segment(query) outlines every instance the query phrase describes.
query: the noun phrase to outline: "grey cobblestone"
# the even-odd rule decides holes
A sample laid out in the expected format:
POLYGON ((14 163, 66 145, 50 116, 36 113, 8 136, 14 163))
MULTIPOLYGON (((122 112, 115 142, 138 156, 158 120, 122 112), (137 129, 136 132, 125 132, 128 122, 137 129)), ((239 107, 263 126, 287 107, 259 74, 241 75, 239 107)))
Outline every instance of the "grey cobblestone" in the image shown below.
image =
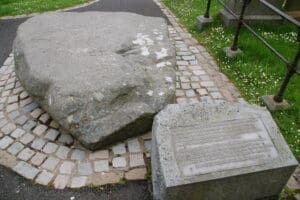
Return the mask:
POLYGON ((37 108, 35 109, 31 112, 31 116, 36 119, 45 111, 41 110, 43 109, 37 108))
POLYGON ((14 171, 28 179, 32 179, 31 180, 39 173, 39 170, 31 165, 25 162, 21 161, 19 162, 18 163, 14 168, 13 166, 13 169, 14 171))
POLYGON ((109 164, 108 160, 98 160, 94 162, 94 166, 95 172, 108 172, 109 170, 109 164))
POLYGON ((39 106, 37 103, 33 102, 32 103, 25 105, 23 109, 24 109, 25 112, 30 112, 36 108, 40 107, 39 106))
POLYGON ((107 150, 100 150, 90 153, 89 158, 90 160, 101 159, 108 159, 109 157, 109 151, 107 150))
POLYGON ((30 159, 32 160, 30 160, 32 164, 38 166, 42 164, 43 162, 47 157, 45 154, 38 152, 30 159))
POLYGON ((200 85, 203 87, 211 87, 215 86, 214 82, 210 81, 204 81, 200 82, 200 85))
POLYGON ((210 81, 211 80, 209 76, 207 75, 201 75, 200 77, 201 81, 210 81))
POLYGON ((28 97, 28 93, 25 91, 23 91, 20 95, 20 99, 24 99, 28 97))
POLYGON ((33 149, 40 150, 42 149, 46 142, 44 139, 41 138, 37 138, 32 142, 31 146, 33 149))
POLYGON ((62 143, 67 145, 71 145, 73 143, 73 139, 72 136, 71 136, 68 134, 66 134, 62 133, 59 138, 58 141, 62 143))
POLYGON ((36 153, 34 151, 28 148, 23 149, 20 153, 19 153, 17 157, 22 160, 27 161, 36 153))
POLYGON ((72 151, 71 158, 73 160, 84 160, 85 158, 85 152, 79 149, 75 149, 72 151))
POLYGON ((15 124, 11 123, 6 124, 4 127, 3 126, 1 130, 4 134, 8 135, 9 134, 17 128, 15 124))
POLYGON ((133 138, 135 139, 128 140, 128 148, 129 152, 134 153, 142 152, 141 151, 141 149, 140 144, 137 138, 133 138))
POLYGON ((18 117, 20 116, 20 112, 17 110, 13 111, 12 112, 8 114, 8 117, 12 120, 13 120, 18 117))
POLYGON ((36 125, 36 122, 35 122, 31 120, 27 121, 23 126, 23 129, 27 131, 31 131, 36 125))
POLYGON ((46 132, 48 133, 46 133, 44 138, 49 139, 47 140, 55 141, 59 134, 59 132, 58 131, 54 129, 51 129, 46 132))
POLYGON ((209 94, 208 93, 206 89, 202 88, 200 89, 198 89, 196 90, 200 96, 204 96, 209 94))
POLYGON ((42 124, 40 124, 37 126, 36 127, 33 131, 33 133, 39 136, 43 134, 44 132, 45 134, 45 130, 46 131, 48 127, 42 124))
POLYGON ((60 160, 54 157, 51 156, 47 158, 45 162, 41 165, 43 168, 48 170, 51 171, 55 170, 55 169, 57 166, 60 160))
POLYGON ((59 124, 53 120, 52 120, 50 124, 50 128, 51 127, 56 129, 59 128, 59 124))
POLYGON ((47 171, 42 171, 35 180, 35 182, 40 184, 43 185, 48 185, 51 181, 54 176, 54 174, 47 171))
POLYGON ((91 175, 93 173, 92 164, 89 162, 85 162, 81 163, 78 163, 78 174, 81 175, 91 175))
POLYGON ((223 99, 223 97, 220 92, 211 92, 210 95, 215 99, 223 99))
POLYGON ((40 121, 45 124, 46 123, 50 120, 50 117, 48 113, 45 113, 41 115, 39 119, 39 121, 40 121))
POLYGON ((54 143, 50 142, 48 142, 44 147, 42 151, 47 154, 50 154, 55 152, 58 147, 58 145, 54 143))
POLYGON ((175 93, 176 97, 184 96, 185 94, 183 90, 179 90, 177 89, 175 93))
POLYGON ((195 97, 196 95, 195 91, 193 90, 186 90, 185 92, 187 97, 195 97))
POLYGON ((59 172, 62 174, 71 174, 73 169, 74 169, 75 165, 75 163, 70 161, 64 161, 61 165, 59 169, 59 172))
POLYGON ((137 153, 139 154, 130 154, 129 158, 130 162, 129 165, 130 163, 130 167, 144 166, 145 164, 144 160, 143 155, 142 153, 137 153))
POLYGON ((85 176, 81 176, 79 177, 73 177, 71 181, 71 188, 79 188, 86 185, 87 179, 87 177, 85 176))
POLYGON ((25 131, 19 128, 15 129, 11 134, 12 137, 14 138, 18 138, 24 135, 25 133, 25 131))
POLYGON ((8 152, 13 155, 15 155, 19 153, 24 147, 24 145, 19 142, 16 142, 12 144, 7 150, 7 152, 8 152))
POLYGON ((20 141, 24 144, 28 144, 33 141, 35 137, 34 136, 33 134, 27 133, 25 135, 21 137, 20 141))
POLYGON ((126 153, 125 143, 124 145, 124 143, 120 143, 112 147, 112 150, 115 155, 121 155, 126 153))
POLYGON ((59 146, 59 147, 56 153, 56 156, 62 159, 67 159, 68 155, 69 151, 70 153, 70 148, 63 146, 59 146))
POLYGON ((0 122, 0 126, 1 128, 9 122, 5 119, 2 119, 0 122))
POLYGON ((8 136, 6 136, 0 140, 0 148, 2 149, 6 149, 9 145, 13 143, 14 140, 8 136))
POLYGON ((113 167, 118 168, 123 168, 127 166, 127 162, 125 157, 115 157, 114 159, 113 157, 112 163, 113 167))
POLYGON ((65 175, 61 175, 59 174, 55 179, 53 183, 55 188, 60 189, 64 189, 67 185, 69 181, 70 177, 70 176, 65 175))

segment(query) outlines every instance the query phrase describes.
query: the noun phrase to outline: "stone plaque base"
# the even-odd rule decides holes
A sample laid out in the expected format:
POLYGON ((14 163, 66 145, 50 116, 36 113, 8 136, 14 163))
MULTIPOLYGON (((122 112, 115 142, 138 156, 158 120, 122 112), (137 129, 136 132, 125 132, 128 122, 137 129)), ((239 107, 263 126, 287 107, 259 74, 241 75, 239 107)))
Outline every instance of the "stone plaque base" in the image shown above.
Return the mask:
POLYGON ((223 49, 227 57, 232 58, 236 57, 237 56, 242 54, 243 52, 239 49, 235 50, 235 51, 230 48, 232 47, 226 47, 223 49))
POLYGON ((169 105, 155 117, 153 128, 152 169, 154 199, 161 199, 172 200, 176 199, 199 200, 210 199, 219 200, 223 199, 238 200, 248 200, 261 199, 278 195, 296 167, 297 162, 284 140, 271 116, 268 111, 259 107, 242 104, 234 104, 226 103, 217 105, 201 103, 191 104, 169 105))
POLYGON ((283 100, 283 101, 279 103, 274 101, 274 95, 264 95, 266 96, 262 96, 260 99, 266 106, 270 111, 283 110, 287 109, 288 107, 289 109, 289 105, 287 101, 285 100, 283 100))
POLYGON ((200 31, 202 31, 204 27, 208 24, 213 22, 213 18, 211 17, 207 18, 203 16, 198 16, 197 19, 197 26, 200 31))

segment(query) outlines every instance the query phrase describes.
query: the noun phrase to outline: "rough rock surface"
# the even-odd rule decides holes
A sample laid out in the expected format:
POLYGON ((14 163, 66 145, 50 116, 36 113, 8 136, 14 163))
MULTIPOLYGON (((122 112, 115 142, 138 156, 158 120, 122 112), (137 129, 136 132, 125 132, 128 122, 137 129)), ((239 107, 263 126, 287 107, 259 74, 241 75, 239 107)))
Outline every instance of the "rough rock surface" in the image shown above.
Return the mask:
POLYGON ((167 23, 161 18, 147 17, 129 13, 113 13, 87 12, 85 13, 59 13, 45 14, 31 18, 21 25, 18 30, 14 45, 16 68, 16 73, 21 83, 31 96, 56 120, 65 128, 71 132, 83 145, 90 149, 97 149, 107 145, 144 132, 151 128, 154 115, 162 109, 169 103, 173 101, 175 89, 175 53, 174 48, 168 37, 167 23))

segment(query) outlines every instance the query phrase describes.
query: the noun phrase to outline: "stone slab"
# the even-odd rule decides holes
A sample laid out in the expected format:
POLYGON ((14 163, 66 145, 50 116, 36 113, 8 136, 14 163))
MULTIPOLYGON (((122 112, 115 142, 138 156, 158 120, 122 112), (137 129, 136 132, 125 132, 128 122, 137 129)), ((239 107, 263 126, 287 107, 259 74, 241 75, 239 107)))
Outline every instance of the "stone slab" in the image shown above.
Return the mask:
POLYGON ((227 199, 236 200, 240 199, 249 200, 278 195, 297 166, 297 162, 268 111, 260 107, 246 104, 234 103, 222 103, 216 104, 199 103, 195 104, 189 104, 169 105, 155 117, 153 126, 152 163, 154 199, 212 199, 216 200, 227 199))

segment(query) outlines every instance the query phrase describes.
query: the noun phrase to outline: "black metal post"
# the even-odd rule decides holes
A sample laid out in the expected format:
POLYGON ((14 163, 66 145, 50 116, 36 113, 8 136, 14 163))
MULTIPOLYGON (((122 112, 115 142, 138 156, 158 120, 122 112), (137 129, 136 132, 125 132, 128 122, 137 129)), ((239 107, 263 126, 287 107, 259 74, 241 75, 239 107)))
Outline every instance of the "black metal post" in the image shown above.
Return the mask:
POLYGON ((283 96, 287 86, 292 76, 296 73, 297 69, 297 67, 300 57, 300 45, 296 56, 293 62, 289 64, 288 65, 288 71, 284 80, 281 86, 280 90, 274 97, 274 101, 279 103, 283 101, 283 96))
POLYGON ((206 11, 204 15, 205 18, 209 18, 210 16, 210 10, 211 4, 211 0, 208 0, 207 2, 207 6, 206 11))
POLYGON ((234 41, 232 46, 231 49, 232 51, 236 51, 238 48, 238 42, 240 31, 242 27, 244 18, 244 13, 245 15, 246 8, 248 4, 251 0, 242 0, 244 1, 241 12, 239 17, 237 29, 234 37, 234 41))

